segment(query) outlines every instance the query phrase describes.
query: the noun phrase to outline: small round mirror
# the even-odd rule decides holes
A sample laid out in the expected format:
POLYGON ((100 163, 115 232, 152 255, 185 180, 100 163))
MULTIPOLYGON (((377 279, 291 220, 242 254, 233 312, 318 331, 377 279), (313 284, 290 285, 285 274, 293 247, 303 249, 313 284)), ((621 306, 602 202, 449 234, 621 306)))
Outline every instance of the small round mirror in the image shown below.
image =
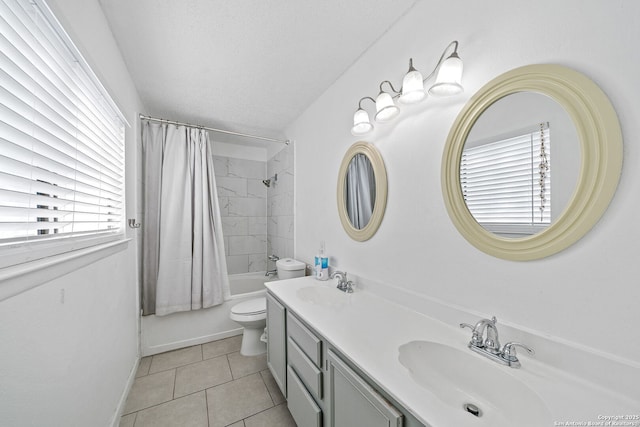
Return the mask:
POLYGON ((338 211, 342 225, 349 236, 358 241, 364 241, 370 239, 378 229, 382 220, 386 206, 387 188, 387 182, 385 166, 379 151, 371 144, 364 142, 357 142, 347 151, 340 167, 337 188, 338 211))

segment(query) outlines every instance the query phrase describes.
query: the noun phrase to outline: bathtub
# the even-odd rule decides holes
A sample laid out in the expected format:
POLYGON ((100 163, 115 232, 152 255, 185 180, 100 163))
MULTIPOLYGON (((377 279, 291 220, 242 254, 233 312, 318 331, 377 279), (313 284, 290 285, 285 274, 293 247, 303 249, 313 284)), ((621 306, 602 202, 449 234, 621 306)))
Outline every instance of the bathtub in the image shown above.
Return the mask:
POLYGON ((242 301, 266 295, 265 281, 277 280, 277 276, 265 276, 265 272, 255 272, 229 275, 230 289, 230 298, 220 305, 202 310, 175 313, 168 316, 143 316, 141 323, 141 348, 143 357, 167 351, 204 343, 236 335, 242 334, 242 328, 229 318, 231 308, 242 301))
POLYGON ((257 272, 253 273, 246 273, 229 275, 229 282, 231 299, 246 298, 259 296, 266 293, 266 287, 264 286, 264 282, 273 280, 277 280, 277 276, 272 275, 268 277, 265 276, 265 272, 257 272))

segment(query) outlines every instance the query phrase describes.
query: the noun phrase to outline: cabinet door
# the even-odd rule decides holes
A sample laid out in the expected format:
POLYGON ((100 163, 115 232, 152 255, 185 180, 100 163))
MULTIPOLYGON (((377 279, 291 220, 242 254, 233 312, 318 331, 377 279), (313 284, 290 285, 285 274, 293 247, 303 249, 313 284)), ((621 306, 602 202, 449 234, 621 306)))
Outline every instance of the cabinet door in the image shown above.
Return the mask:
POLYGON ((356 426, 379 427, 401 427, 403 422, 403 416, 370 386, 355 372, 344 363, 336 354, 329 349, 327 359, 328 365, 329 387, 327 395, 328 427, 351 427, 356 426))
POLYGON ((287 396, 286 389, 286 350, 285 317, 286 315, 284 306, 269 294, 267 294, 267 364, 277 384, 285 397, 287 396))

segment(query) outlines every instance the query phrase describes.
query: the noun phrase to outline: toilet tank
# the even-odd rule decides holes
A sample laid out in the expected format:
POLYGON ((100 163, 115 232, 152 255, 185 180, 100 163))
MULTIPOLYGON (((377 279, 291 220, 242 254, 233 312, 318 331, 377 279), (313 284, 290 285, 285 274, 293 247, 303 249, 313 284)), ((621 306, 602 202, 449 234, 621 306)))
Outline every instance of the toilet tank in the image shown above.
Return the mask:
POLYGON ((277 273, 280 280, 295 278, 305 276, 305 263, 291 258, 285 258, 279 259, 276 263, 277 273))

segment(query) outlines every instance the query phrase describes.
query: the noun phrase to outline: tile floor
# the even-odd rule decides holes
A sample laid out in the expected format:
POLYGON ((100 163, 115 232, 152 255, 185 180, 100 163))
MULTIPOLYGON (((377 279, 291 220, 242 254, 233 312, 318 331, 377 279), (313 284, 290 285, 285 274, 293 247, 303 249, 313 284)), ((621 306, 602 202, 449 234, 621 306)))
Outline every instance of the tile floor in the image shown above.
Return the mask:
POLYGON ((266 355, 246 357, 239 354, 241 335, 221 340, 142 358, 120 422, 120 427, 225 427, 292 427, 296 426, 286 406, 286 402, 266 365, 266 355))

